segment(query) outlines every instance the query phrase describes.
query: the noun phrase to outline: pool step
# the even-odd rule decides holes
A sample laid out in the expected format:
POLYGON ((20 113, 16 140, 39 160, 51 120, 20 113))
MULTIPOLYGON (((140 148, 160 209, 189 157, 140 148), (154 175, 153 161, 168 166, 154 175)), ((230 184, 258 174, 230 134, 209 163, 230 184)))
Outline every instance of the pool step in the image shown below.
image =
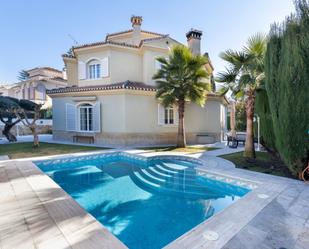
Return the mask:
MULTIPOLYGON (((167 179, 162 179, 155 177, 148 172, 144 167, 144 169, 137 167, 132 173, 131 177, 137 185, 144 189, 152 191, 152 190, 157 191, 163 193, 167 193, 174 194, 196 198, 201 198, 205 199, 218 198, 218 196, 222 197, 223 195, 215 191, 208 187, 199 185, 194 182, 186 181, 184 185, 183 182, 173 182, 172 179, 166 180, 167 179)), ((178 178, 173 178, 173 180, 177 179, 178 178)))

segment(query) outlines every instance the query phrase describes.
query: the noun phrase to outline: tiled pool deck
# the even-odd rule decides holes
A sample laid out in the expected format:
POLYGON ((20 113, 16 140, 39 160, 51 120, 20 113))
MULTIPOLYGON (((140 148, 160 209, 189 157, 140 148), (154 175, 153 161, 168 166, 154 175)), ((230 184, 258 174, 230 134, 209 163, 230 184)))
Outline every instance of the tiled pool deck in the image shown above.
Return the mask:
MULTIPOLYGON (((202 223, 167 246, 167 248, 191 248, 260 249, 284 248, 289 249, 309 249, 309 185, 299 181, 252 172, 235 168, 233 164, 225 160, 206 154, 190 154, 189 156, 198 157, 205 162, 205 166, 199 166, 201 172, 208 172, 242 180, 249 181, 258 186, 243 198, 208 220, 202 223)), ((39 248, 51 248, 56 249, 83 248, 87 249, 98 248, 126 248, 123 244, 82 208, 55 183, 32 163, 30 158, 26 160, 12 160, 0 162, 0 249, 39 248)), ((146 152, 139 150, 128 152, 145 156, 153 156, 161 153, 146 152)))

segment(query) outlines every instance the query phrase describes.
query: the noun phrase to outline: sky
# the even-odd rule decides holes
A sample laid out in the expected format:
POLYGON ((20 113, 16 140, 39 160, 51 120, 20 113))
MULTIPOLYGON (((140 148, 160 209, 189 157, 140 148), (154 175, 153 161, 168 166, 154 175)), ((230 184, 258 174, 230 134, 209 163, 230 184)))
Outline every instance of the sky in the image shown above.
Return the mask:
POLYGON ((203 52, 208 52, 215 69, 215 73, 224 70, 226 64, 219 58, 219 53, 228 49, 240 49, 245 43, 249 36, 257 32, 267 33, 272 23, 281 21, 294 10, 293 0, 161 0, 115 0, 111 1, 97 0, 21 0, 13 1, 0 0, 0 84, 17 82, 17 75, 20 70, 43 66, 47 66, 62 69, 64 65, 61 57, 74 43, 71 36, 80 44, 104 40, 106 34, 131 29, 130 15, 139 15, 143 17, 142 29, 167 34, 186 45, 185 33, 191 28, 202 30, 203 34, 201 44, 203 52))

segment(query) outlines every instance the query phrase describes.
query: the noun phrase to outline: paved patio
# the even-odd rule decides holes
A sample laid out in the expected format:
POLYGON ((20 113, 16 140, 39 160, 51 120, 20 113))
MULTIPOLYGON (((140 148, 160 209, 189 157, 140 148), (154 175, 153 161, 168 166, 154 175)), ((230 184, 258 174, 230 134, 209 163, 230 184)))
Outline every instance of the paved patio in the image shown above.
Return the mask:
MULTIPOLYGON (((243 198, 216 215, 191 230, 167 246, 167 248, 189 248, 260 249, 277 249, 281 248, 292 249, 307 249, 309 242, 309 185, 299 181, 238 169, 230 162, 206 153, 189 154, 188 156, 197 157, 205 161, 205 166, 200 167, 201 171, 209 172, 252 182, 258 186, 243 198)), ((0 161, 0 249, 39 248, 112 248, 126 248, 123 244, 82 208, 54 182, 44 174, 29 159, 0 161)), ((128 150, 129 153, 135 153, 145 156, 163 154, 138 150, 128 150)), ((86 153, 77 153, 81 155, 86 153)), ((69 155, 60 155, 64 157, 69 155)))

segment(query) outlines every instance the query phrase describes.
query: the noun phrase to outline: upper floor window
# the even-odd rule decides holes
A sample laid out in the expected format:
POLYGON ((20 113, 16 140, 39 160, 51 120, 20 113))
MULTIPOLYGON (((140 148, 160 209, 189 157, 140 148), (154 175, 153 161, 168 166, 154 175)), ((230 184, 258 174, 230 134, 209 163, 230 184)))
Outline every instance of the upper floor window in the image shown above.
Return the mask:
POLYGON ((80 127, 80 131, 93 131, 93 106, 89 104, 84 104, 79 106, 79 115, 80 127))
POLYGON ((97 79, 101 77, 101 65, 98 60, 94 60, 90 62, 89 62, 87 67, 88 69, 88 78, 91 79, 97 79))

